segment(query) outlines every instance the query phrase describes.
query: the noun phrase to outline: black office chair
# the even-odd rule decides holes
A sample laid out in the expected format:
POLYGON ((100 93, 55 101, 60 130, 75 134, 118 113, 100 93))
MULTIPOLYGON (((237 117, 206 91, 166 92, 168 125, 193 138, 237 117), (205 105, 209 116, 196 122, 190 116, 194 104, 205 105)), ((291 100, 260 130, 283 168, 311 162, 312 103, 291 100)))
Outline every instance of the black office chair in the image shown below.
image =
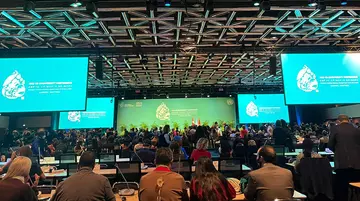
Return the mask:
POLYGON ((246 147, 241 144, 237 144, 239 145, 236 145, 233 152, 233 156, 237 158, 241 159, 242 164, 243 163, 246 163, 247 161, 247 152, 246 147))
POLYGON ((242 165, 241 158, 229 158, 223 159, 225 158, 220 158, 219 160, 218 167, 218 171, 222 173, 223 175, 227 177, 231 177, 240 179, 243 175, 242 165))
POLYGON ((121 174, 122 173, 127 181, 130 182, 130 181, 135 182, 139 182, 141 177, 141 162, 135 161, 131 161, 129 162, 117 162, 116 165, 116 177, 118 181, 123 179, 121 175, 121 174), (120 173, 119 169, 121 170, 121 173, 120 173))
POLYGON ((78 164, 76 163, 68 163, 67 166, 67 177, 69 177, 76 173, 78 169, 78 164))
POLYGON ((113 154, 100 154, 99 157, 99 163, 110 163, 114 164, 116 162, 115 159, 115 155, 113 154))
POLYGON ((77 162, 76 157, 76 155, 74 154, 64 154, 60 155, 60 158, 59 163, 62 164, 75 163, 77 162))
POLYGON ((113 192, 115 193, 119 193, 120 190, 126 189, 131 188, 129 189, 134 189, 135 191, 139 190, 139 184, 136 182, 115 182, 112 187, 113 192))
POLYGON ((54 185, 40 185, 36 187, 36 190, 41 192, 43 194, 51 194, 51 192, 52 190, 56 190, 56 186, 54 185))
POLYGON ((191 161, 187 160, 178 160, 173 162, 171 168, 173 172, 177 172, 177 173, 182 175, 183 176, 185 180, 191 180, 192 169, 192 165, 191 161))

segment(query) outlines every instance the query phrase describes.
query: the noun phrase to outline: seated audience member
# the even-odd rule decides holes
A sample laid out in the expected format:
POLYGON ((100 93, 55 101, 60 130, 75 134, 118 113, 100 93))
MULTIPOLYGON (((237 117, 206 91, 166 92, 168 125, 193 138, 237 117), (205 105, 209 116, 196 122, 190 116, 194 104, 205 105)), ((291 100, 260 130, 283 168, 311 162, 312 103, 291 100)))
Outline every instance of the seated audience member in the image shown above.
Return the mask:
POLYGON ((55 139, 57 138, 53 139, 51 143, 47 146, 48 151, 50 156, 55 156, 56 151, 55 146, 57 139, 55 139))
POLYGON ((231 156, 232 152, 232 148, 229 142, 228 134, 224 134, 224 135, 220 137, 220 156, 225 158, 229 158, 231 156))
POLYGON ((173 141, 178 143, 180 147, 181 151, 185 158, 187 160, 189 157, 184 147, 183 146, 183 140, 186 140, 185 137, 179 136, 175 136, 173 140, 173 141))
POLYGON ((24 146, 19 149, 19 155, 21 156, 28 157, 32 162, 32 163, 29 175, 32 180, 34 181, 33 186, 37 186, 37 185, 39 181, 39 177, 41 180, 45 180, 46 179, 45 175, 42 170, 40 166, 37 161, 36 161, 32 160, 32 159, 33 155, 33 154, 29 146, 24 146))
POLYGON ((184 178, 180 175, 176 173, 171 171, 171 164, 173 160, 173 155, 172 151, 168 148, 159 148, 156 153, 156 157, 155 161, 157 166, 155 170, 149 173, 142 177, 140 181, 139 200, 144 201, 154 201, 158 200, 175 201, 185 201, 189 200, 187 192, 184 178))
POLYGON ((170 148, 173 153, 173 157, 175 161, 182 160, 186 160, 184 153, 182 152, 180 146, 178 142, 173 142, 170 144, 170 148))
POLYGON ((0 201, 37 201, 37 198, 34 192, 26 182, 29 178, 29 174, 31 166, 31 161, 29 158, 20 156, 13 160, 10 166, 6 175, 0 182, 0 201))
POLYGON ((121 144, 121 157, 124 158, 130 158, 131 156, 131 152, 130 148, 131 146, 131 142, 123 142, 125 143, 121 144))
POLYGON ((231 200, 236 197, 236 193, 234 188, 232 186, 226 179, 223 175, 216 170, 211 159, 204 157, 198 159, 196 166, 195 175, 191 181, 190 190, 190 201, 227 201, 231 200))
POLYGON ((257 160, 261 168, 257 170, 253 171, 249 173, 249 179, 248 184, 244 191, 245 197, 248 201, 265 201, 279 199, 291 199, 293 195, 294 190, 292 173, 288 170, 274 165, 276 158, 276 153, 273 147, 269 146, 264 146, 259 149, 257 155, 257 160))
POLYGON ((155 161, 155 151, 150 149, 150 147, 151 141, 149 139, 145 139, 143 143, 143 147, 140 149, 136 151, 137 155, 134 154, 132 157, 132 161, 139 161, 139 157, 145 163, 149 163, 153 164, 155 161))
POLYGON ((207 149, 209 143, 208 139, 204 138, 200 138, 197 143, 196 149, 192 152, 190 159, 194 161, 194 162, 198 160, 200 157, 204 156, 210 158, 211 158, 211 154, 207 149))
POLYGON ((78 141, 76 144, 76 146, 74 148, 74 153, 79 156, 85 151, 85 149, 82 145, 82 141, 78 141))
POLYGON ((106 201, 117 201, 113 193, 112 188, 107 178, 101 175, 96 174, 93 171, 95 164, 95 157, 94 153, 87 151, 82 154, 78 166, 78 172, 68 178, 64 181, 59 184, 54 195, 51 200, 54 201, 77 200, 106 201))
POLYGON ((306 158, 321 158, 322 156, 317 153, 312 151, 313 145, 313 143, 311 139, 309 138, 305 138, 302 144, 303 150, 303 152, 299 154, 296 158, 295 165, 295 170, 296 170, 301 161, 301 159, 306 158))

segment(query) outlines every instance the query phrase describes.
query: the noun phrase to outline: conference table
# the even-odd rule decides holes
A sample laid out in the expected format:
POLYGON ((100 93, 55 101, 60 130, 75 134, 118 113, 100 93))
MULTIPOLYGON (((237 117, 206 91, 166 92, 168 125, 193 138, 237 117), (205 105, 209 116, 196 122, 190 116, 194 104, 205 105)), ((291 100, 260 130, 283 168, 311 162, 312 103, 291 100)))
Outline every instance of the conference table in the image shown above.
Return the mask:
MULTIPOLYGON (((67 170, 62 169, 58 170, 54 170, 54 171, 50 173, 45 169, 49 167, 43 166, 42 165, 42 169, 47 179, 48 178, 63 178, 67 176, 67 170)), ((101 169, 97 166, 96 166, 93 171, 98 174, 103 175, 116 175, 116 169, 101 169)), ((144 174, 151 172, 155 170, 155 167, 150 167, 146 169, 141 169, 141 173, 144 174)), ((246 172, 252 171, 251 170, 251 168, 245 165, 242 165, 242 170, 246 172)), ((217 170, 218 168, 218 161, 213 161, 213 165, 214 165, 217 170)), ((192 166, 192 172, 195 172, 195 166, 192 166)), ((143 167, 143 164, 142 165, 143 167)))
MULTIPOLYGON (((295 167, 295 164, 293 163, 286 163, 286 165, 293 167, 295 167)), ((334 162, 332 161, 331 160, 330 164, 333 169, 334 169, 334 162)))
MULTIPOLYGON (((302 153, 300 152, 286 152, 285 151, 284 156, 288 156, 295 157, 299 155, 299 153, 302 153)), ((324 156, 332 156, 335 154, 332 152, 328 152, 322 151, 324 152, 318 152, 319 155, 324 156)), ((257 153, 254 153, 255 156, 257 156, 257 153)))
MULTIPOLYGON (((125 197, 126 199, 126 201, 139 201, 138 191, 136 191, 134 195, 130 196, 121 196, 117 194, 115 194, 116 198, 116 201, 122 201, 122 197, 125 197)), ((294 191, 293 198, 297 199, 304 200, 306 199, 306 195, 300 193, 296 191, 294 191)), ((240 193, 239 192, 233 200, 234 201, 244 201, 246 200, 244 194, 240 193)), ((50 193, 52 194, 43 194, 38 197, 40 201, 40 199, 46 199, 46 198, 50 199, 55 192, 54 190, 50 193)), ((188 189, 188 194, 190 194, 189 190, 188 189)))
POLYGON ((352 201, 359 201, 360 199, 360 182, 355 182, 357 183, 348 183, 350 184, 349 187, 349 199, 347 200, 352 201))

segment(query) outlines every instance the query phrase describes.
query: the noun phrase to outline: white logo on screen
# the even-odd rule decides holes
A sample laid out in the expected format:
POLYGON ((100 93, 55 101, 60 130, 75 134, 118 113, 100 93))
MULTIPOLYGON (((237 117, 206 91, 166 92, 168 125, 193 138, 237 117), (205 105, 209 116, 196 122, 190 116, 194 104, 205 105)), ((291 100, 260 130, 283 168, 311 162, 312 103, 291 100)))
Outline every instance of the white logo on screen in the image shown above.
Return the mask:
POLYGON ((246 110, 246 114, 251 117, 255 117, 256 116, 257 118, 258 114, 258 109, 257 105, 253 102, 252 101, 247 105, 246 110))
POLYGON ((68 120, 72 122, 80 122, 81 115, 79 111, 75 111, 73 112, 68 112, 68 120))
POLYGON ((163 101, 160 106, 159 105, 156 111, 156 118, 160 120, 169 120, 170 118, 170 111, 169 109, 163 101))
POLYGON ((297 76, 297 85, 299 89, 305 92, 310 92, 314 91, 318 92, 318 81, 316 80, 316 76, 311 70, 308 66, 304 65, 303 69, 300 70, 297 76))
POLYGON ((3 84, 2 93, 3 96, 9 99, 14 99, 21 98, 22 100, 24 99, 25 91, 26 91, 25 84, 25 80, 24 80, 19 72, 15 70, 4 82, 3 84))

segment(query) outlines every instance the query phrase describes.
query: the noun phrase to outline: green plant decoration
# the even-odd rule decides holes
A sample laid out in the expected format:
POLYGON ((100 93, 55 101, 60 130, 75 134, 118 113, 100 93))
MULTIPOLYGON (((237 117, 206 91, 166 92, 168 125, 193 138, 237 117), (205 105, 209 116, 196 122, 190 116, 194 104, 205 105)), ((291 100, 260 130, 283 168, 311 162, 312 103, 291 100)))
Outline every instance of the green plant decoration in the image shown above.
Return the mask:
POLYGON ((154 129, 158 127, 158 126, 155 121, 151 126, 152 129, 154 129))
POLYGON ((145 130, 146 128, 147 130, 148 126, 146 123, 142 122, 140 125, 141 128, 145 130))
POLYGON ((209 121, 207 120, 203 122, 203 126, 209 126, 209 121))
POLYGON ((179 124, 177 122, 173 122, 173 128, 178 129, 179 128, 179 124))

